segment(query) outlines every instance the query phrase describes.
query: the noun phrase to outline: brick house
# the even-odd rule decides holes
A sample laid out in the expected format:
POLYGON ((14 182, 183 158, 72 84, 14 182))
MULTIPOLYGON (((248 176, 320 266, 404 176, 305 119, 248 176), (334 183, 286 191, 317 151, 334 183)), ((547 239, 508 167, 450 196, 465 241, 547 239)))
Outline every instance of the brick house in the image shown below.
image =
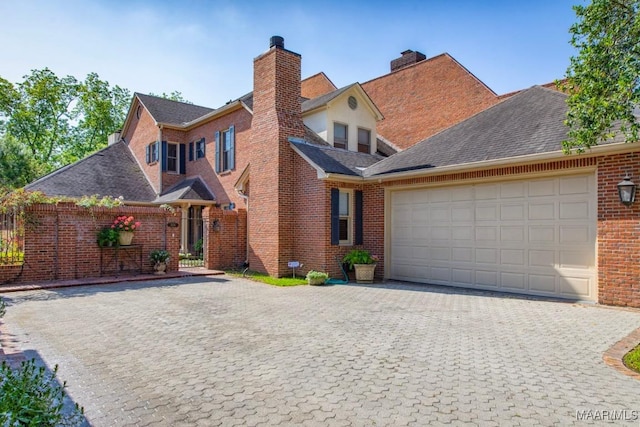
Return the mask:
MULTIPOLYGON (((268 51, 254 59, 254 91, 215 110, 138 94, 134 98, 119 141, 85 159, 27 186, 51 194, 82 193, 118 196, 117 189, 104 184, 110 158, 124 159, 113 171, 137 184, 142 195, 125 196, 129 202, 144 204, 169 203, 208 221, 225 213, 246 213, 246 227, 220 230, 209 242, 208 253, 235 252, 228 259, 249 261, 251 268, 276 276, 289 275, 288 261, 297 260, 307 269, 328 271, 333 277, 341 274, 337 260, 351 248, 365 248, 380 256, 376 277, 454 286, 595 301, 640 307, 640 272, 637 266, 618 267, 638 253, 638 206, 623 206, 618 200, 616 185, 626 173, 637 176, 640 147, 612 141, 581 155, 565 156, 560 147, 568 132, 563 123, 566 112, 565 94, 537 86, 501 99, 446 53, 427 60, 420 52, 406 51, 392 63, 392 72, 378 79, 337 89, 323 72, 301 81, 301 56, 284 48, 283 39, 274 36, 268 51), (241 229, 245 245, 227 246, 224 239, 241 229), (71 181, 79 184, 72 191, 66 183, 71 181)), ((183 236, 183 245, 191 245, 198 232, 192 230, 183 236)))

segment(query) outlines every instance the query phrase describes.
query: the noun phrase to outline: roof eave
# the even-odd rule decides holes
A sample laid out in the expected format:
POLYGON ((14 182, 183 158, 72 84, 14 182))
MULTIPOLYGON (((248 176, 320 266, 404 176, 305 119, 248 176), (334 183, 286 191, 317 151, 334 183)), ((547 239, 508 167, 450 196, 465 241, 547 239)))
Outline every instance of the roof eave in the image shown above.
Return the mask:
MULTIPOLYGON (((549 161, 569 158, 572 155, 567 155, 561 150, 556 151, 498 159, 437 167, 398 172, 379 175, 365 176, 365 181, 370 181, 381 182, 418 177, 482 169, 486 169, 519 164, 537 163, 543 161, 549 161)), ((592 147, 587 152, 576 155, 592 157, 604 154, 611 154, 638 151, 640 149, 640 145, 631 144, 622 142, 623 143, 614 143, 592 147)))

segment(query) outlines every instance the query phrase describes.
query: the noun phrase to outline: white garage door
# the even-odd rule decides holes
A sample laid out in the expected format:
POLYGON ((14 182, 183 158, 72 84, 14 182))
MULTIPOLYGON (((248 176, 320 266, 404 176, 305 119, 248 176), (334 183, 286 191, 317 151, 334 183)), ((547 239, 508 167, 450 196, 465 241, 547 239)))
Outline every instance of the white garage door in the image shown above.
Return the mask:
POLYGON ((393 279, 531 294, 590 300, 596 300, 596 287, 595 245, 597 213, 595 179, 593 174, 585 175, 409 190, 397 190, 390 193, 391 211, 389 242, 390 262, 389 276, 393 279))

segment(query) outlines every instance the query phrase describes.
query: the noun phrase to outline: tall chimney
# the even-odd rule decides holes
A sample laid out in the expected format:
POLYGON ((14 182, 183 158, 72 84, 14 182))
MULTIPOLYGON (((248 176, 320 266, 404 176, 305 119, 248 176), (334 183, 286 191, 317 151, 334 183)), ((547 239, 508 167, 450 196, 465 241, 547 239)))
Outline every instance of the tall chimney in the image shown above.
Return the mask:
POLYGON ((294 204, 294 180, 293 169, 294 153, 288 141, 289 137, 304 138, 304 129, 301 112, 301 58, 299 54, 284 49, 284 38, 275 36, 270 39, 270 50, 254 59, 253 115, 251 127, 250 188, 250 200, 248 218, 250 249, 249 259, 252 270, 261 271, 273 276, 282 276, 289 273, 288 262, 292 260, 294 243, 292 235, 294 204))
POLYGON ((420 52, 411 50, 406 50, 401 53, 401 57, 391 61, 390 66, 392 72, 406 67, 413 64, 417 63, 426 59, 426 55, 420 52))

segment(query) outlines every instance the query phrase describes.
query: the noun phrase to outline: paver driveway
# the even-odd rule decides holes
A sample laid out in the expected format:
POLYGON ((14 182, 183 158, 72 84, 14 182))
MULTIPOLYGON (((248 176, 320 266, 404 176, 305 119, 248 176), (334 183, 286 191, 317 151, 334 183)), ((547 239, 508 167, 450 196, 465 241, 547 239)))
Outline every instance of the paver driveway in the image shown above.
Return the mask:
POLYGON ((24 350, 35 350, 48 365, 60 364, 59 377, 67 381, 72 398, 85 407, 87 418, 94 426, 129 425, 425 425, 429 424, 526 425, 584 424, 576 419, 576 410, 626 410, 623 417, 632 418, 640 411, 640 382, 621 374, 602 363, 602 352, 640 325, 640 312, 436 287, 401 284, 279 288, 223 276, 27 292, 5 295, 10 304, 5 317, 6 327, 24 350))

